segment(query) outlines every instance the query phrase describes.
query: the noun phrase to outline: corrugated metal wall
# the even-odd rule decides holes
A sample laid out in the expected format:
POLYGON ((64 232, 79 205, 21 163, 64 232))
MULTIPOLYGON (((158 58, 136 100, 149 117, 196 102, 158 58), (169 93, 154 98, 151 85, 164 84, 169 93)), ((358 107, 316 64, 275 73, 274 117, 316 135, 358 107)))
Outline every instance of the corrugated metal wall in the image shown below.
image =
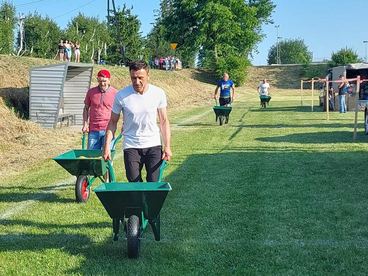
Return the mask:
POLYGON ((92 73, 92 67, 77 67, 69 66, 66 77, 64 86, 63 103, 64 104, 63 109, 64 113, 71 114, 75 115, 75 125, 82 125, 83 120, 82 116, 84 104, 84 100, 86 93, 90 86, 91 77, 92 73))
POLYGON ((29 98, 30 110, 30 120, 38 123, 44 127, 49 128, 55 127, 60 116, 64 114, 70 114, 75 116, 75 122, 78 126, 82 124, 82 115, 84 104, 84 98, 86 93, 90 86, 93 67, 91 64, 67 63, 58 64, 32 68, 30 72, 30 94, 29 98))
POLYGON ((30 88, 29 97, 30 119, 31 120, 38 123, 44 127, 50 128, 54 127, 59 110, 59 106, 61 94, 63 87, 67 64, 58 64, 54 65, 32 68, 30 72, 30 88))

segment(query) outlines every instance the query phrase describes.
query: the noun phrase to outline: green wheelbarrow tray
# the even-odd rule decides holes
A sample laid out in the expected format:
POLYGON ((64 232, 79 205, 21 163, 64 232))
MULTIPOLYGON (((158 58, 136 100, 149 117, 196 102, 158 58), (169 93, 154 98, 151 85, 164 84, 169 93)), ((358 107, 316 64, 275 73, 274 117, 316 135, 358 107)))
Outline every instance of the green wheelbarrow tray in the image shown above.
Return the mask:
POLYGON ((261 96, 260 97, 261 102, 267 102, 267 103, 271 100, 271 96, 263 96, 265 95, 261 96))
POLYGON ((227 123, 229 119, 229 114, 231 113, 232 109, 232 107, 230 106, 217 106, 217 105, 213 107, 216 117, 215 119, 216 123, 218 120, 221 126, 225 120, 226 124, 227 123))
POLYGON ((149 220, 155 220, 158 216, 168 193, 172 189, 169 183, 165 182, 113 182, 109 183, 104 183, 95 188, 94 191, 109 215, 113 219, 123 219, 133 214, 139 215, 143 212, 144 217, 149 220))
MULTIPOLYGON (((61 166, 71 174, 77 176, 82 175, 103 176, 107 171, 108 165, 107 161, 103 160, 102 155, 102 150, 85 150, 71 150, 60 155, 54 158, 53 159, 61 166)), ((112 159, 115 153, 115 150, 111 150, 112 159)))
POLYGON ((219 115, 225 116, 229 116, 230 112, 231 114, 232 108, 231 106, 214 106, 213 109, 216 115, 216 117, 221 116, 219 115))
POLYGON ((150 225, 156 242, 160 240, 160 212, 168 193, 172 189, 169 183, 162 181, 163 173, 167 165, 167 161, 163 161, 160 167, 158 182, 113 182, 100 184, 94 191, 112 220, 113 234, 113 240, 117 242, 119 235, 119 229, 122 224, 124 227, 125 237, 127 241, 127 250, 129 258, 137 258, 139 255, 140 241, 148 224, 150 225))

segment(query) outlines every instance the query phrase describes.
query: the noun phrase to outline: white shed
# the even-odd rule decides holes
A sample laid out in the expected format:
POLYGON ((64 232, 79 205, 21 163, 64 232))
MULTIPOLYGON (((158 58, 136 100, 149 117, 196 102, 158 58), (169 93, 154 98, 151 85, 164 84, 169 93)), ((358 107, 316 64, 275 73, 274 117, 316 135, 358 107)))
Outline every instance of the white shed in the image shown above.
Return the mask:
POLYGON ((35 122, 46 128, 52 128, 66 120, 70 123, 78 125, 82 125, 82 115, 85 95, 90 86, 93 68, 92 64, 75 63, 71 62, 62 63, 30 68, 29 103, 29 116, 30 120, 35 122))

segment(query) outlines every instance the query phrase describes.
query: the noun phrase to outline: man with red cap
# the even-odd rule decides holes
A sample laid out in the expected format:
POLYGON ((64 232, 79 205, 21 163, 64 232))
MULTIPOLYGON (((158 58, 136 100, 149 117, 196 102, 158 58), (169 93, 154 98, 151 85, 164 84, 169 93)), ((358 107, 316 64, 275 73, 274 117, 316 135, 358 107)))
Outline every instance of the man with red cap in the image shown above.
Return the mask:
POLYGON ((83 133, 88 132, 88 149, 102 149, 104 143, 106 131, 107 126, 110 119, 112 107, 117 89, 116 89, 110 85, 110 78, 111 76, 109 71, 105 69, 98 71, 97 76, 98 86, 89 89, 85 96, 83 114, 83 125, 82 129, 83 133))

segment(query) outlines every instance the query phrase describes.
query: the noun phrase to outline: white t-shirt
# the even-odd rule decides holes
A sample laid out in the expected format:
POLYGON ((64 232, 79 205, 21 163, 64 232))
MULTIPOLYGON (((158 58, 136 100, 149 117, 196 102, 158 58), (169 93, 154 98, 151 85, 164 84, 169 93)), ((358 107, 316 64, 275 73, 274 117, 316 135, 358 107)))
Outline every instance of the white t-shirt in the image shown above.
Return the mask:
POLYGON ((165 93, 162 89, 149 83, 149 89, 142 94, 137 93, 131 85, 119 91, 116 95, 112 109, 115 114, 120 114, 121 111, 123 115, 123 126, 124 144, 123 142, 124 149, 131 148, 146 148, 161 145, 161 141, 160 130, 157 124, 157 113, 158 109, 167 107, 167 101, 165 93))
POLYGON ((268 96, 268 90, 270 86, 269 83, 264 83, 262 82, 259 86, 259 95, 264 96, 268 96))

